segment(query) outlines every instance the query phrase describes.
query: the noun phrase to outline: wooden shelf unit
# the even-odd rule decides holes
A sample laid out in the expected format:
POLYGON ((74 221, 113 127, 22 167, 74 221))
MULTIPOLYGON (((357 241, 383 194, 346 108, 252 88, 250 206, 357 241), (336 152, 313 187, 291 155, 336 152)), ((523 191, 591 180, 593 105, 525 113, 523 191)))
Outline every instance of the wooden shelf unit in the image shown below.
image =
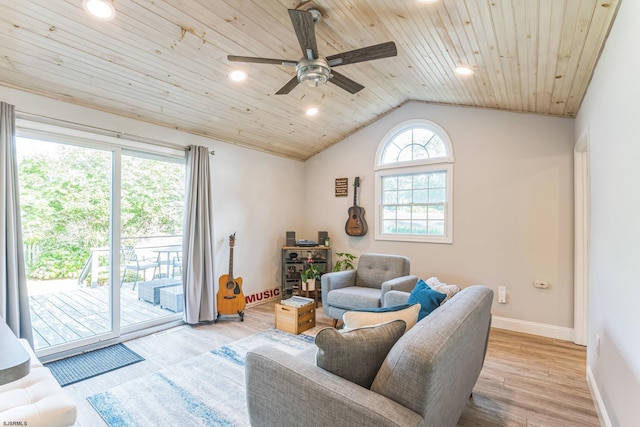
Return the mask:
MULTIPOLYGON (((304 247, 296 246, 283 246, 281 254, 282 272, 282 276, 281 289, 282 299, 286 299, 293 295, 298 295, 301 287, 300 273, 308 268, 307 260, 310 253, 313 260, 313 264, 317 266, 322 273, 332 271, 333 268, 331 247, 323 246, 304 247), (293 258, 291 256, 292 252, 298 255, 293 258)), ((319 290, 319 280, 316 285, 319 290)))

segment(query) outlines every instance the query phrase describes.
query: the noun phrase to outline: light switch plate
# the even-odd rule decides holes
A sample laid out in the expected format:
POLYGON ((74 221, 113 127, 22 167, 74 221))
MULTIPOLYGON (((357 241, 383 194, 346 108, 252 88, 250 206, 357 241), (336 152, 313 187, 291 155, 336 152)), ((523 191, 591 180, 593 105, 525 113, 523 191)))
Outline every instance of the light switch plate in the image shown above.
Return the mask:
POLYGON ((499 286, 498 289, 498 302, 504 304, 506 304, 506 286, 499 286))

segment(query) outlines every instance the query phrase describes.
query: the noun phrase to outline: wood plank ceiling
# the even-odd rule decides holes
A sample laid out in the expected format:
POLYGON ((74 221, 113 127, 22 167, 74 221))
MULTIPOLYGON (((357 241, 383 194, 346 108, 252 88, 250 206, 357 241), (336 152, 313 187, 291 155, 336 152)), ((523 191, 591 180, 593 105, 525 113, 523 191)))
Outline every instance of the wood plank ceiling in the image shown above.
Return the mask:
POLYGON ((226 58, 228 54, 274 58, 297 59, 302 55, 286 9, 302 6, 295 0, 112 0, 118 15, 108 23, 92 20, 83 10, 81 0, 0 0, 0 84, 294 159, 305 160, 410 100, 454 105, 473 106, 564 117, 576 116, 617 9, 619 0, 441 0, 433 4, 411 0, 314 0, 324 16, 316 26, 319 53, 325 56, 393 40, 398 46, 398 57, 342 66, 338 71, 366 87, 354 96, 332 84, 313 89, 300 85, 287 95, 273 95, 294 75, 295 69, 279 65, 230 63, 226 58), (230 82, 228 73, 239 67, 250 75, 242 84, 230 82), (461 77, 452 70, 459 65, 469 65, 476 73, 461 77), (303 112, 312 105, 320 109, 318 114, 309 118, 303 112))

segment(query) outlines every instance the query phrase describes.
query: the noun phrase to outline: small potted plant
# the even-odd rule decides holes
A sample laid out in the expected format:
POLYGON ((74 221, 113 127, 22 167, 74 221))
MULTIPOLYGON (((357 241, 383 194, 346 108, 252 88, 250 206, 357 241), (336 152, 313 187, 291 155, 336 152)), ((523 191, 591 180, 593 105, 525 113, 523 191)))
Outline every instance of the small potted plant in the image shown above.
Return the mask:
POLYGON ((315 291, 315 284, 316 280, 320 278, 321 272, 319 268, 314 264, 312 259, 307 259, 308 268, 301 272, 301 276, 302 288, 303 291, 315 291))

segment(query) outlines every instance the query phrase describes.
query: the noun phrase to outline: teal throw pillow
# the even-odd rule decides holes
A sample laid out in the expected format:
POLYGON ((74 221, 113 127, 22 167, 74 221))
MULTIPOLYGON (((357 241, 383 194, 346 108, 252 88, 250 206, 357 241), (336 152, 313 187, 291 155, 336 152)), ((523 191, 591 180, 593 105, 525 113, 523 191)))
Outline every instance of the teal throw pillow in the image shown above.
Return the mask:
POLYGON ((352 309, 349 311, 368 312, 378 313, 385 312, 393 312, 403 310, 410 307, 412 305, 410 304, 400 304, 398 305, 391 306, 385 307, 367 308, 357 309, 352 309))
POLYGON ((418 321, 420 321, 434 310, 439 307, 446 297, 446 295, 430 288, 423 279, 419 279, 415 287, 412 291, 406 304, 412 304, 419 303, 421 307, 418 316, 418 321))

